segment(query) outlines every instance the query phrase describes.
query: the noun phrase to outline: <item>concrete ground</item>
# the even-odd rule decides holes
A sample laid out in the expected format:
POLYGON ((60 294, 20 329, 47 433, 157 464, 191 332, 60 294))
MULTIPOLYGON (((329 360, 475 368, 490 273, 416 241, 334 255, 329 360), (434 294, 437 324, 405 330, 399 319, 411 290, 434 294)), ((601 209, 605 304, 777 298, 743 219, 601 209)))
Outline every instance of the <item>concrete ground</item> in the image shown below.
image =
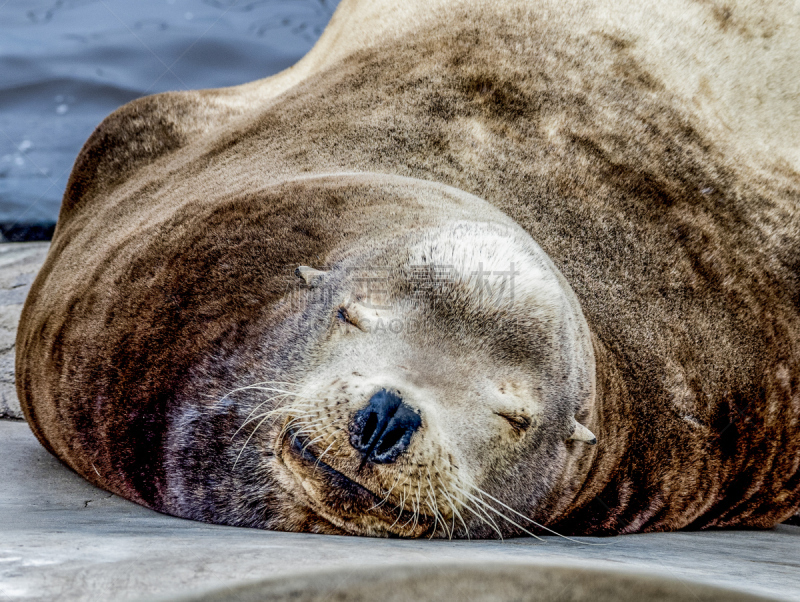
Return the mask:
MULTIPOLYGON (((577 544, 554 537, 537 540, 470 541, 386 540, 270 532, 209 525, 163 516, 93 487, 61 464, 39 445, 23 420, 0 420, 0 600, 137 600, 141 599, 224 600, 487 600, 736 600, 771 599, 800 601, 800 527, 782 525, 771 531, 730 531, 636 535, 605 539, 580 538, 586 543, 577 544), (724 587, 739 593, 719 592, 707 586, 724 587)), ((24 297, 47 249, 46 243, 0 245, 0 416, 20 416, 13 388, 13 334, 24 297)))
MULTIPOLYGON (((282 533, 208 525, 161 515, 93 487, 61 464, 39 445, 24 422, 0 420, 0 600, 134 600, 191 593, 217 587, 232 587, 258 580, 336 569, 339 577, 349 577, 351 586, 397 565, 422 565, 425 570, 453 571, 453 565, 478 564, 478 570, 527 564, 526 576, 555 565, 570 569, 576 577, 589 570, 651 574, 672 581, 680 596, 651 598, 667 600, 735 599, 732 595, 709 599, 700 584, 710 584, 775 599, 800 601, 800 527, 782 525, 771 531, 731 531, 635 535, 606 539, 583 538, 583 545, 548 536, 543 543, 530 539, 474 541, 389 540, 282 533)), ((571 590, 562 596, 545 596, 539 583, 530 600, 584 600, 571 590)), ((288 596, 235 597, 229 588, 223 596, 202 599, 324 599, 288 596)), ((445 583, 463 584, 474 572, 469 570, 464 577, 450 576, 445 583)), ((292 578, 289 583, 319 585, 318 578, 292 578)), ((286 580, 269 586, 285 593, 286 580)), ((526 599, 515 596, 473 599, 526 599)), ((587 600, 623 599, 593 596, 587 600)))
POLYGON ((21 418, 21 413, 17 399, 14 382, 14 343, 17 326, 25 299, 37 272, 44 261, 50 243, 34 242, 36 243, 10 243, 0 244, 0 418, 21 418))

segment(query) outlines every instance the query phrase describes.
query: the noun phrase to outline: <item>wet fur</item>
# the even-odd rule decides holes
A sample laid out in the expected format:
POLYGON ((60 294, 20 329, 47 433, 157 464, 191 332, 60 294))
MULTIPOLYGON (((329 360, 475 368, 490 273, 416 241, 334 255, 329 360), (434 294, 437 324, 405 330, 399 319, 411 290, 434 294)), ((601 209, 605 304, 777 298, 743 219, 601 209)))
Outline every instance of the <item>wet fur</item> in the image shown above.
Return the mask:
MULTIPOLYGON (((591 450, 568 442, 568 478, 535 509, 535 518, 564 533, 602 534, 727 526, 768 527, 791 516, 800 504, 800 179, 793 167, 741 154, 704 123, 704 116, 638 61, 628 42, 607 32, 578 36, 531 11, 505 15, 478 8, 456 10, 439 24, 433 19, 413 35, 356 51, 274 97, 228 91, 176 93, 135 101, 105 120, 76 161, 48 259, 31 291, 18 333, 18 391, 30 425, 48 448, 90 481, 152 508, 200 520, 270 528, 340 533, 340 529, 287 500, 257 445, 246 447, 235 470, 232 437, 257 400, 221 399, 233 387, 269 380, 295 382, 314 366, 308 357, 315 331, 291 326, 293 315, 281 301, 287 292, 287 266, 331 264, 346 250, 436 222, 436 195, 396 183, 329 181, 319 186, 284 181, 305 173, 378 172, 443 183, 485 199, 521 226, 544 249, 574 290, 592 333, 597 368, 595 405, 584 414, 601 443, 591 450), (182 478, 179 498, 168 485, 170 472, 182 478)), ((523 509, 536 483, 517 468, 493 485, 510 506, 523 509)), ((475 535, 493 536, 487 525, 475 525, 475 535)), ((320 319, 312 306, 303 324, 320 319)), ((505 523, 504 534, 521 533, 505 523)))

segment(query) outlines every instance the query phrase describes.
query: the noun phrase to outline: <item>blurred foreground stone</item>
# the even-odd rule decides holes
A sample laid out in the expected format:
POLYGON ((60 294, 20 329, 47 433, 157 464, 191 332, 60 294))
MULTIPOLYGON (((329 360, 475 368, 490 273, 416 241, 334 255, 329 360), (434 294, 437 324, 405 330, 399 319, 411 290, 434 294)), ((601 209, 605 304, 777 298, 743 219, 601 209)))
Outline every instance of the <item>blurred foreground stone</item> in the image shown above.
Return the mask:
POLYGON ((687 600, 698 602, 753 602, 769 598, 694 583, 688 584, 678 579, 666 579, 643 572, 616 569, 588 569, 573 563, 558 566, 540 563, 476 563, 468 561, 459 564, 394 566, 366 569, 327 571, 322 573, 294 576, 223 588, 200 594, 159 599, 187 602, 256 602, 280 601, 307 602, 372 602, 445 601, 456 600, 474 602, 568 601, 573 602, 641 602, 645 601, 680 602, 687 600))

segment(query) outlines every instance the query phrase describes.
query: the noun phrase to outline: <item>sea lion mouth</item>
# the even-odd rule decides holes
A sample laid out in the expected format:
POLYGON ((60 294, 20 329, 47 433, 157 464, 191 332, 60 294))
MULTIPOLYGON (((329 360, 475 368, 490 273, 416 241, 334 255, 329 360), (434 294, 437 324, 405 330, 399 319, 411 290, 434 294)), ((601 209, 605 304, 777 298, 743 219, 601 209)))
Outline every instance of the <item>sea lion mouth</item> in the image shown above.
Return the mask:
POLYGON ((314 453, 313 444, 302 434, 290 429, 286 433, 280 446, 279 458, 300 486, 313 511, 336 526, 354 534, 393 537, 419 537, 425 535, 433 528, 434 518, 422 513, 414 513, 405 509, 399 510, 374 492, 324 462, 314 453))
POLYGON ((303 462, 306 466, 314 470, 322 471, 327 479, 334 480, 337 485, 344 487, 355 497, 365 497, 373 503, 378 503, 382 500, 369 489, 358 483, 335 469, 320 459, 314 454, 307 438, 303 435, 292 430, 287 433, 286 439, 290 442, 289 448, 293 455, 303 462))

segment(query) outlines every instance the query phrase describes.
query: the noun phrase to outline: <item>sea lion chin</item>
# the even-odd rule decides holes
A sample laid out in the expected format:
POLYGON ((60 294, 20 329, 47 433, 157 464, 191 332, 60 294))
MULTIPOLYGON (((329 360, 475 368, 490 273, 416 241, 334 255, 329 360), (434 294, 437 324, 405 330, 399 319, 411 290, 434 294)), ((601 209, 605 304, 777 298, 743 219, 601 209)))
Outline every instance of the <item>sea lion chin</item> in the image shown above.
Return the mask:
POLYGON ((778 6, 736 7, 736 27, 714 28, 709 20, 681 17, 708 8, 640 1, 627 12, 577 1, 540 5, 515 0, 360 4, 345 0, 316 49, 296 67, 270 79, 231 89, 173 93, 138 99, 108 117, 89 138, 73 167, 49 255, 28 296, 17 334, 17 389, 27 420, 40 441, 71 468, 100 487, 165 513, 209 522, 289 531, 407 537, 501 537, 530 534, 610 534, 719 527, 772 527, 800 507, 800 270, 800 175, 787 140, 798 123, 782 103, 796 79, 792 23, 769 40, 732 38, 781 14, 778 6), (731 101, 731 90, 761 89, 759 102, 731 101), (740 53, 735 72, 724 69, 730 52, 740 53), (746 122, 773 124, 755 134, 746 122))

